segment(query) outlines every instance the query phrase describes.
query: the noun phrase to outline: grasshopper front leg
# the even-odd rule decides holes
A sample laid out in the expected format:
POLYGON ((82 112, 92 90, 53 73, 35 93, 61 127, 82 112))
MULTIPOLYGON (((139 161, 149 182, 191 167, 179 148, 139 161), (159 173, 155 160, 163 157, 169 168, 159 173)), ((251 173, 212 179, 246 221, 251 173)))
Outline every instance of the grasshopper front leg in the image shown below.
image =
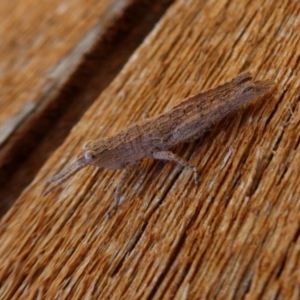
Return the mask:
MULTIPOLYGON (((115 214, 117 210, 120 203, 120 201, 122 194, 122 189, 125 182, 129 176, 133 168, 136 164, 137 163, 127 163, 119 181, 116 188, 114 198, 114 205, 112 209, 115 214)), ((110 217, 110 213, 111 212, 107 211, 106 215, 109 219, 110 217)))

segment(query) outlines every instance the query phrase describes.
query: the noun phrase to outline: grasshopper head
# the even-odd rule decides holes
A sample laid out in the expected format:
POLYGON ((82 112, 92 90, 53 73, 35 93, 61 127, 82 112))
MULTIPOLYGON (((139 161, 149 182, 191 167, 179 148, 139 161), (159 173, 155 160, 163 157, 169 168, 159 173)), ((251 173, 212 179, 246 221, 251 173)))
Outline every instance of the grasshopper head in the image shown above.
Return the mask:
POLYGON ((44 195, 47 195, 68 179, 75 174, 80 170, 89 164, 92 164, 101 167, 101 150, 96 147, 95 148, 95 143, 91 141, 91 142, 86 143, 83 147, 83 151, 78 155, 76 161, 74 162, 65 169, 63 170, 59 173, 46 181, 47 184, 55 183, 54 185, 44 192, 44 195))

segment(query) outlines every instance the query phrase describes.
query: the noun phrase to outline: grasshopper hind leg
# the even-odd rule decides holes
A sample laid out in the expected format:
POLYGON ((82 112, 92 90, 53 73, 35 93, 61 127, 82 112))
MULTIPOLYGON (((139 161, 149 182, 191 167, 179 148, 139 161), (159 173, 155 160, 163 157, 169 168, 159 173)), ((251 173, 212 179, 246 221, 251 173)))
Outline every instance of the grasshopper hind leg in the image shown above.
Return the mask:
POLYGON ((184 159, 179 157, 172 152, 170 151, 157 151, 152 153, 152 156, 154 159, 161 160, 173 161, 182 166, 191 169, 194 173, 194 180, 195 184, 198 184, 200 182, 199 178, 200 172, 195 166, 189 163, 184 159))

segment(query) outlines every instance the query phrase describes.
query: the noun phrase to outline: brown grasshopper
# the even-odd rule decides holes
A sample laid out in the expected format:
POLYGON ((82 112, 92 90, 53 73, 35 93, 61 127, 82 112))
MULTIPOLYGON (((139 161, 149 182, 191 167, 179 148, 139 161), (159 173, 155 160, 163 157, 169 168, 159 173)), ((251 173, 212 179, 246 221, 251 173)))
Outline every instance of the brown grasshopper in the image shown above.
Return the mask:
POLYGON ((194 173, 194 179, 195 183, 199 183, 199 171, 196 166, 189 163, 172 152, 167 150, 175 145, 182 142, 187 142, 197 139, 215 123, 223 118, 243 105, 256 98, 265 94, 274 84, 270 81, 253 81, 251 73, 242 73, 229 82, 204 92, 201 92, 186 99, 169 110, 168 112, 161 114, 154 118, 148 118, 129 127, 111 136, 101 139, 93 140, 88 142, 83 146, 83 150, 77 157, 76 161, 63 171, 47 181, 48 184, 57 181, 45 194, 47 194, 87 165, 93 165, 105 169, 125 169, 117 185, 115 193, 115 202, 114 209, 116 210, 119 204, 123 184, 136 162, 144 158, 153 158, 159 160, 173 161, 184 167, 190 168, 194 173))

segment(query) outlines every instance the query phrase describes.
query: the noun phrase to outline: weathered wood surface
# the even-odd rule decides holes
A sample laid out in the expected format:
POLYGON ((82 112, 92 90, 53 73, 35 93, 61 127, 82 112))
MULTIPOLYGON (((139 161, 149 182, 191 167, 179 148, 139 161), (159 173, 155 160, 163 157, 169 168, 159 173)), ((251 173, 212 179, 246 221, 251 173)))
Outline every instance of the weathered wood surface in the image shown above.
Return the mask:
POLYGON ((299 299, 300 270, 299 265, 299 209, 300 205, 299 148, 299 61, 299 22, 300 4, 296 1, 269 1, 263 4, 252 1, 183 1, 178 0, 168 11, 110 86, 104 91, 74 128, 63 145, 52 155, 31 184, 1 221, 0 238, 0 292, 3 299, 32 299, 37 298, 86 299, 299 299), (259 79, 271 78, 277 82, 278 89, 272 96, 261 98, 215 126, 203 137, 195 142, 177 147, 174 151, 186 158, 201 170, 201 185, 194 186, 192 172, 167 164, 145 160, 126 182, 125 197, 116 216, 106 220, 105 213, 112 204, 114 190, 120 171, 103 171, 87 167, 53 194, 43 198, 44 180, 73 160, 85 141, 110 134, 140 119, 146 110, 151 115, 159 114, 186 96, 230 79, 243 70, 250 70, 259 79))
MULTIPOLYGON (((0 13, 1 23, 0 32, 2 39, 0 49, 2 79, 1 83, 0 122, 0 145, 2 145, 9 136, 22 121, 50 97, 41 99, 41 93, 46 91, 50 93, 57 92, 56 85, 60 84, 59 80, 67 80, 68 76, 64 73, 71 74, 73 69, 81 62, 84 53, 88 52, 102 29, 99 23, 99 19, 104 18, 112 1, 110 0, 100 1, 88 0, 90 1, 70 2, 52 1, 47 4, 36 1, 12 1, 0 3, 0 13), (71 50, 73 55, 68 55, 71 50), (87 37, 90 30, 89 40, 87 37)), ((115 8, 114 14, 120 13, 119 9, 115 8)))

